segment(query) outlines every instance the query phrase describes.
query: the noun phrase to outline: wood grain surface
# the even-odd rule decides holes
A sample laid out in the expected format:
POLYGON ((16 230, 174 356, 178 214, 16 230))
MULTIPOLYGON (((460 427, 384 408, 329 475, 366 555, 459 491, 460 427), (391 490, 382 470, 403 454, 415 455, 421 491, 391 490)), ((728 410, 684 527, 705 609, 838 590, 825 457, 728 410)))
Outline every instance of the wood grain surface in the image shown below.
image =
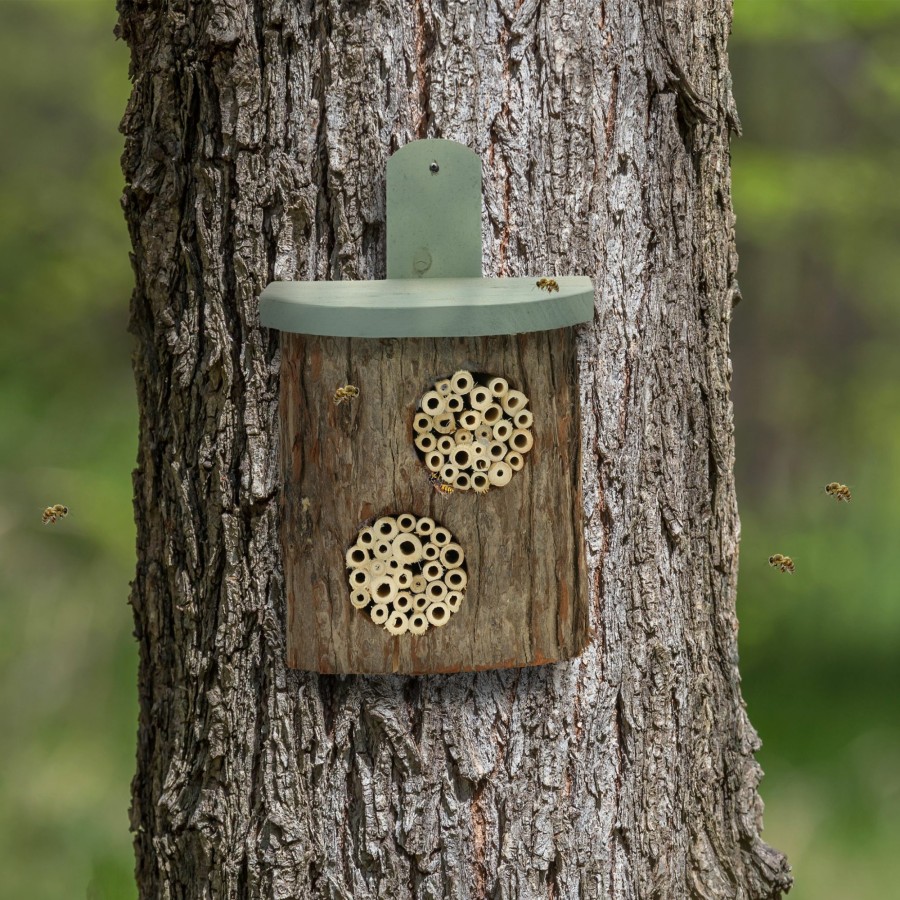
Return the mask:
POLYGON ((281 390, 283 486, 282 540, 288 599, 288 665, 326 673, 438 673, 544 664, 576 655, 587 642, 587 603, 582 532, 578 419, 573 329, 524 335, 474 338, 354 340, 282 334, 281 390), (535 445, 509 484, 486 493, 435 493, 413 444, 412 421, 420 397, 437 379, 461 369, 504 377, 530 397, 535 445), (464 549, 469 579, 464 603, 446 625, 418 635, 393 636, 350 603, 344 556, 360 528, 375 517, 405 512, 430 516, 449 529, 464 549), (333 402, 334 389, 348 382, 360 388, 359 398, 339 406, 333 402))

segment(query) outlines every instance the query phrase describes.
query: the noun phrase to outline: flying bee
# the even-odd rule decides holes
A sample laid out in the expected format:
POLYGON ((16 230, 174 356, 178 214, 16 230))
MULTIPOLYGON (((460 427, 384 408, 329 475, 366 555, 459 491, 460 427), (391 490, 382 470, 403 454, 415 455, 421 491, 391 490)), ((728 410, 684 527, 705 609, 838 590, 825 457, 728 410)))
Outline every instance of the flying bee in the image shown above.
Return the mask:
POLYGON ((850 502, 851 498, 851 492, 847 485, 841 484, 837 482, 832 482, 825 486, 825 492, 835 497, 839 502, 843 501, 850 502))
POLYGON ((359 395, 359 390, 356 386, 348 384, 336 390, 333 399, 335 404, 340 404, 344 402, 348 402, 359 395))
POLYGON ((779 569, 783 573, 794 573, 795 568, 794 563, 791 557, 780 554, 775 554, 769 557, 769 564, 774 567, 779 569))
POLYGON ((549 293, 555 292, 559 292, 559 287, 557 282, 555 279, 547 278, 541 278, 537 280, 536 285, 539 289, 545 290, 549 293))
POLYGON ((427 476, 429 482, 438 493, 450 494, 454 492, 453 486, 444 482, 437 473, 429 472, 427 476))
POLYGON ((68 508, 60 503, 51 507, 47 507, 43 512, 42 517, 42 524, 54 524, 59 519, 68 515, 68 508))

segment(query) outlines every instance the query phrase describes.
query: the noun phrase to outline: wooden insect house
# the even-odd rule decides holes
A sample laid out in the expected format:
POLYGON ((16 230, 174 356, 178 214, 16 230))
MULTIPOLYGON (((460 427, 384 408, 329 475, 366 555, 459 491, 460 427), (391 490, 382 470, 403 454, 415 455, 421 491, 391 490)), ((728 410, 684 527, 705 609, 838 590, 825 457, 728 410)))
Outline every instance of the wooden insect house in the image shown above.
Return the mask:
POLYGON ((287 640, 289 666, 326 673, 444 673, 551 663, 577 655, 587 642, 587 600, 580 477, 580 433, 574 325, 591 319, 594 293, 588 277, 482 279, 480 157, 451 140, 429 140, 410 143, 391 157, 387 169, 387 280, 367 282, 278 282, 268 285, 260 300, 261 324, 281 330, 282 543, 288 605, 287 640))

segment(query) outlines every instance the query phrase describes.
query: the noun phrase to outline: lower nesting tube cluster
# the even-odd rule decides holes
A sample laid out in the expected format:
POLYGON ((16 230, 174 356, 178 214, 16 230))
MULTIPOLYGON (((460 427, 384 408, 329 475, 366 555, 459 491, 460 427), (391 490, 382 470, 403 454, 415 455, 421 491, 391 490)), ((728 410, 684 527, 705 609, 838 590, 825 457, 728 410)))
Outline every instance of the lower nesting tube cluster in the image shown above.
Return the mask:
POLYGON ((374 623, 383 626, 391 635, 423 634, 431 627, 442 627, 458 609, 463 601, 468 578, 463 549, 450 532, 430 518, 404 513, 397 516, 384 516, 358 532, 356 541, 346 553, 351 603, 355 608, 366 611, 374 623))

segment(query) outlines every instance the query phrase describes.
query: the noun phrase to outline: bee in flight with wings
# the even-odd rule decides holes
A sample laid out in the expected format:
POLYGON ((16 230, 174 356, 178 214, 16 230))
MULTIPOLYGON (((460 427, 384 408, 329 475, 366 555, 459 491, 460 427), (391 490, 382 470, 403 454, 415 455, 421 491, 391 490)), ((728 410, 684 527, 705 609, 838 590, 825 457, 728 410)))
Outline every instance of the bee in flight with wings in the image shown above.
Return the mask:
POLYGON ((791 557, 780 554, 775 554, 769 557, 769 564, 774 567, 779 569, 783 573, 789 573, 793 574, 795 570, 794 563, 791 557))
POLYGON ((555 292, 559 292, 559 285, 555 279, 547 278, 541 278, 537 280, 536 285, 539 289, 545 290, 549 293, 555 292))
POLYGON ((49 524, 55 524, 57 520, 63 518, 68 515, 68 507, 58 504, 44 509, 42 516, 42 523, 46 525, 49 524))
POLYGON ((832 482, 825 486, 826 493, 835 497, 840 502, 845 501, 850 503, 851 497, 851 493, 848 486, 837 482, 832 482))

